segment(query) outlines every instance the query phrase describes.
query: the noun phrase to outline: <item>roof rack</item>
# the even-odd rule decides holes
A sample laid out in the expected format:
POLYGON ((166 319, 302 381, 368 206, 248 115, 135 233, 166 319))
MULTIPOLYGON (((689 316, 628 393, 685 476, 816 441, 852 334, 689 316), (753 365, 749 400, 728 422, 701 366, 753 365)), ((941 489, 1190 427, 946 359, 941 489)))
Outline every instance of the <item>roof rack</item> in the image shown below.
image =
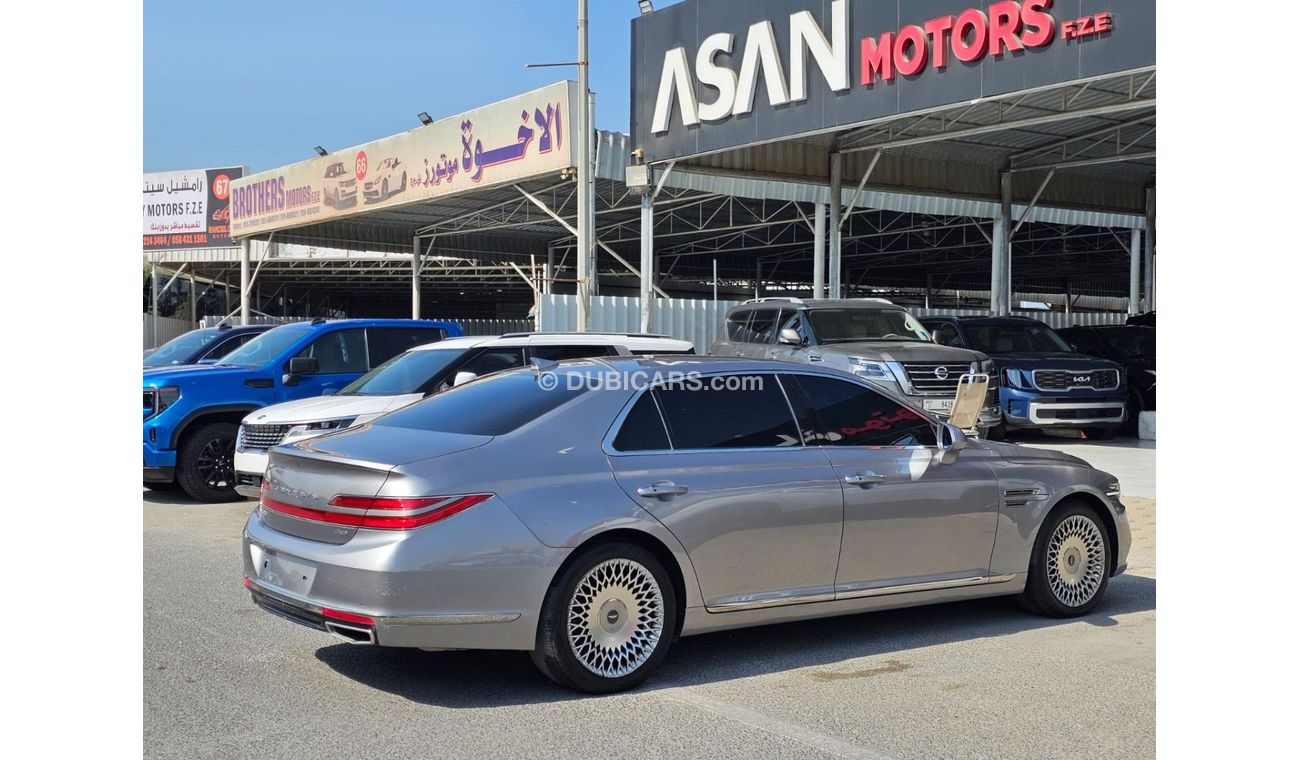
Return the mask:
POLYGON ((515 332, 502 334, 499 338, 516 338, 546 336, 581 336, 585 335, 606 336, 614 336, 642 338, 672 339, 672 336, 664 334, 611 332, 597 331, 582 332, 570 331, 536 331, 532 332, 515 332))
POLYGON ((805 303, 803 299, 795 297, 764 297, 760 298, 749 299, 743 302, 742 305, 769 302, 780 302, 800 304, 805 303))

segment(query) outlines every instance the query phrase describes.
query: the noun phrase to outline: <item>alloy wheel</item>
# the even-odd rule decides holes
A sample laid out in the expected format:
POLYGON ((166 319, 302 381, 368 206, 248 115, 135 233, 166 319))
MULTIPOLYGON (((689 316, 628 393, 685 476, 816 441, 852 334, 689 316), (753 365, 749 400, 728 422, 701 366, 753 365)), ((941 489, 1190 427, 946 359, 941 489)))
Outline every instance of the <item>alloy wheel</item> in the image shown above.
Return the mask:
POLYGON ((200 479, 208 488, 219 489, 233 487, 234 479, 233 457, 234 453, 234 443, 233 439, 215 438, 207 443, 199 453, 196 462, 196 469, 200 479))
POLYGON ((1106 573, 1105 541, 1100 528, 1094 521, 1083 515, 1074 514, 1062 521, 1054 531, 1048 544, 1046 573, 1049 587, 1058 601, 1069 607, 1079 607, 1091 601, 1101 586, 1106 573))
POLYGON ((659 643, 664 627, 664 602, 662 592, 652 573, 644 566, 630 559, 618 558, 601 562, 586 573, 578 582, 568 606, 568 637, 573 653, 581 664, 592 673, 607 678, 618 678, 634 672, 650 658, 659 643))

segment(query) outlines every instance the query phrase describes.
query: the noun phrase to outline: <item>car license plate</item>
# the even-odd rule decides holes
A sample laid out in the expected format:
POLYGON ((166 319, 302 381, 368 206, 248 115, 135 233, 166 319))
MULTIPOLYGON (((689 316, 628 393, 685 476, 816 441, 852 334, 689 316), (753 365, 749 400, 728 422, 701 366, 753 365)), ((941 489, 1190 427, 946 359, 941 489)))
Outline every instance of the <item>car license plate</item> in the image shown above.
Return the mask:
POLYGON ((954 399, 923 399, 923 408, 927 411, 942 413, 946 414, 951 412, 954 403, 954 399))
POLYGON ((317 568, 315 563, 263 549, 260 563, 257 569, 258 580, 270 586, 281 589, 293 594, 306 596, 310 591, 317 568))

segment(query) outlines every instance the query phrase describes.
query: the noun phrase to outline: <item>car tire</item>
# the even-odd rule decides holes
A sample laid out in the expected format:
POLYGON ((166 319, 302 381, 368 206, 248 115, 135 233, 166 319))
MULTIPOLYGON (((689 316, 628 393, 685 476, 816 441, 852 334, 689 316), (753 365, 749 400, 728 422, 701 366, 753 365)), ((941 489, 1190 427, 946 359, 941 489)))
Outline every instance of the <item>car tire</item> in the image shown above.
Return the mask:
POLYGON ((1128 417, 1124 425, 1125 432, 1137 438, 1139 427, 1139 416, 1144 409, 1144 405, 1142 394, 1135 388, 1130 387, 1128 394, 1127 411, 1128 417))
POLYGON ((1102 599, 1108 586, 1113 548, 1108 531, 1096 509, 1081 501, 1070 500, 1063 503, 1049 515, 1039 530, 1031 556, 1026 586, 1019 600, 1026 609, 1037 614, 1058 618, 1076 617, 1088 614, 1102 599))
POLYGON ((1083 431, 1087 440, 1106 441, 1114 439, 1117 433, 1117 428, 1111 427, 1096 427, 1094 428, 1085 428, 1083 431))
POLYGON ((213 503, 237 501, 242 498, 234 491, 235 479, 233 462, 235 441, 238 429, 237 424, 225 422, 211 422, 200 426, 183 439, 178 451, 176 472, 179 485, 190 497, 203 502, 213 503))
POLYGON ((675 636, 677 605, 672 579, 660 561, 652 553, 635 544, 620 542, 597 545, 583 552, 555 579, 544 600, 532 660, 544 675, 563 686, 589 693, 610 693, 633 688, 645 680, 663 661, 675 636))
POLYGON ((989 429, 986 436, 986 439, 992 441, 1005 441, 1007 433, 1007 426, 1005 422, 1003 422, 989 429))

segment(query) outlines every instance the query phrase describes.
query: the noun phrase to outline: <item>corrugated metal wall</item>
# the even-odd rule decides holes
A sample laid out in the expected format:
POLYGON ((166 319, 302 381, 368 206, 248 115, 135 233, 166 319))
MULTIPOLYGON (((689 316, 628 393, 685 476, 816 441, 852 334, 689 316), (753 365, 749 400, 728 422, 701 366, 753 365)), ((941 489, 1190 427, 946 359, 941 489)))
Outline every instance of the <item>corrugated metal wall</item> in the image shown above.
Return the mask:
MULTIPOLYGON (((692 341, 699 353, 706 353, 721 325, 726 310, 741 302, 689 299, 656 299, 650 331, 692 341)), ((640 298, 629 297, 593 296, 589 329, 594 332, 640 332, 640 298)), ((576 295, 542 295, 542 329, 549 331, 573 331, 577 330, 576 295)), ((1038 319, 1054 327, 1079 325, 1123 324, 1127 316, 1121 313, 1076 313, 1016 311, 1015 315, 1038 319)), ((985 316, 991 313, 987 310, 967 309, 930 309, 907 307, 917 317, 942 315, 985 316)))
POLYGON ((146 313, 143 317, 143 349, 155 348, 195 328, 195 324, 186 320, 167 317, 159 317, 157 321, 158 325, 158 335, 155 343, 152 333, 153 321, 151 315, 146 313))

